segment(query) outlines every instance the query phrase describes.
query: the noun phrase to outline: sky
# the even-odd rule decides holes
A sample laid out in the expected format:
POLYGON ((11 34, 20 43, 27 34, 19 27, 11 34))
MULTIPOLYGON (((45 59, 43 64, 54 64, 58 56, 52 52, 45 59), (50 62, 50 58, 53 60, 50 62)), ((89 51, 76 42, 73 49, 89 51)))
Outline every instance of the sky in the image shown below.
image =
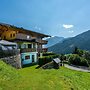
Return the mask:
POLYGON ((1 23, 5 23, 13 25, 34 31, 46 34, 53 36, 68 37, 72 37, 77 35, 90 29, 90 0, 0 0, 0 21, 1 23))

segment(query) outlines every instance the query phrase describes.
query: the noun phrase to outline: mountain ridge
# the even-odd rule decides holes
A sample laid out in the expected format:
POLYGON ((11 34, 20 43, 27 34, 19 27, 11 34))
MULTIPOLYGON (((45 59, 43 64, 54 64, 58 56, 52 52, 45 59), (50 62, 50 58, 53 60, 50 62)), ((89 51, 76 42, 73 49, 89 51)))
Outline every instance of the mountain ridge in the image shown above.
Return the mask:
POLYGON ((75 47, 77 47, 84 50, 89 50, 90 52, 90 46, 89 48, 90 44, 90 41, 89 43, 90 39, 90 30, 87 31, 82 33, 76 36, 65 40, 61 43, 58 43, 48 48, 48 50, 56 53, 72 53, 72 51, 73 51, 75 47))
POLYGON ((48 41, 48 45, 47 43, 46 47, 50 47, 54 45, 63 41, 64 39, 64 37, 55 36, 47 39, 46 40, 48 41))

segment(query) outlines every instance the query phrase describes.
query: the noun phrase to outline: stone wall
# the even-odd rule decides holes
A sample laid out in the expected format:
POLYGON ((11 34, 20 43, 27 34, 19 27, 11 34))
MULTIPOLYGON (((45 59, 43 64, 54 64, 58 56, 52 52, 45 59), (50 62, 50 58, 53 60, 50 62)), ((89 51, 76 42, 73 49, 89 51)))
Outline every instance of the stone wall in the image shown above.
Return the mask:
POLYGON ((21 63, 21 59, 20 54, 12 56, 3 58, 0 59, 1 60, 10 65, 18 69, 20 69, 22 67, 21 63))

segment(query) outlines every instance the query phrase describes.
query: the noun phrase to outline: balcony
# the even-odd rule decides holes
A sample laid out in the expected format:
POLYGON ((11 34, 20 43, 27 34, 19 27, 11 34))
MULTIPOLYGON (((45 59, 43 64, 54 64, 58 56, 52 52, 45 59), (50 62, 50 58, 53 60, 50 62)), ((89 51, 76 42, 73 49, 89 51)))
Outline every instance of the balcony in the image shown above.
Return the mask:
POLYGON ((48 50, 48 48, 42 48, 43 53, 44 52, 47 52, 48 50))
POLYGON ((24 48, 26 49, 21 49, 20 51, 21 53, 32 52, 36 52, 36 49, 32 48, 31 49, 29 48, 24 48))
POLYGON ((37 48, 37 52, 39 53, 43 51, 42 50, 41 48, 37 48))
POLYGON ((47 52, 48 50, 48 48, 39 48, 36 50, 40 53, 41 52, 47 52))
POLYGON ((49 42, 45 40, 37 40, 38 43, 43 44, 47 44, 49 42))
POLYGON ((22 34, 23 33, 19 33, 17 35, 16 33, 16 38, 17 40, 21 40, 25 41, 23 40, 28 41, 34 41, 35 43, 35 37, 31 37, 30 35, 22 34))

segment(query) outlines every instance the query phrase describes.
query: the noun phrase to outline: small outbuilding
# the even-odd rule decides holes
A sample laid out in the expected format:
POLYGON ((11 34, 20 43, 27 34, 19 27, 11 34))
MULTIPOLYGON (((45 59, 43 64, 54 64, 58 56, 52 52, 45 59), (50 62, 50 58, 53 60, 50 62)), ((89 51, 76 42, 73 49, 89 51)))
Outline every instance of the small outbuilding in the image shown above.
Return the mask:
POLYGON ((17 44, 15 43, 4 40, 0 40, 0 58, 12 56, 18 54, 19 54, 19 50, 17 48, 17 44))
POLYGON ((0 47, 4 48, 5 49, 6 48, 10 50, 17 49, 17 44, 15 43, 4 40, 0 40, 0 47))
POLYGON ((54 60, 53 58, 54 66, 55 69, 59 69, 61 60, 59 58, 55 58, 54 60))

